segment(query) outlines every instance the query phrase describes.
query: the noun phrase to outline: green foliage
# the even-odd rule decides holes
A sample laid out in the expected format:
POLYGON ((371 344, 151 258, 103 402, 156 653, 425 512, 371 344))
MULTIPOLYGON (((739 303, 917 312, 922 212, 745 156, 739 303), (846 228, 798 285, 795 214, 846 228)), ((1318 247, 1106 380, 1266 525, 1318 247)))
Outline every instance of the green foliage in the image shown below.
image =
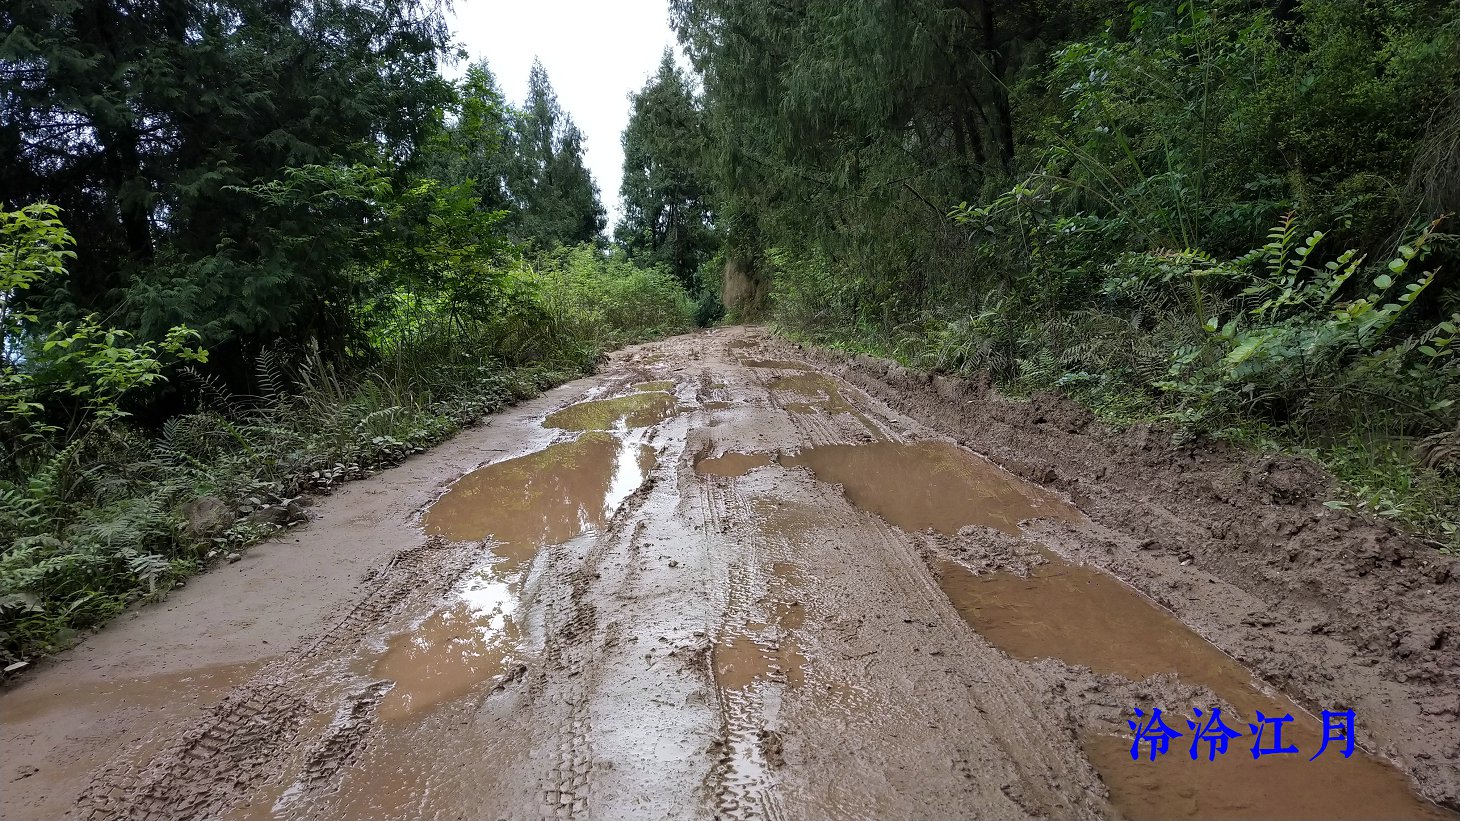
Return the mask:
POLYGON ((92 425, 102 425, 128 416, 123 403, 143 389, 163 381, 163 367, 170 362, 207 362, 207 352, 195 346, 200 335, 184 326, 171 327, 160 342, 134 341, 130 332, 103 326, 95 314, 74 323, 57 323, 44 334, 32 329, 37 317, 12 309, 19 291, 65 278, 65 261, 74 258, 74 240, 56 216, 56 207, 38 204, 12 212, 0 212, 0 234, 6 242, 0 254, 0 297, 4 306, 0 321, 5 356, 0 366, 0 426, 9 441, 0 468, 14 471, 20 450, 41 443, 61 429, 44 418, 48 404, 64 403, 72 408, 71 433, 92 425))
MULTIPOLYGON (((6 93, 6 128, 0 131, 0 190, 22 202, 49 201, 63 208, 79 244, 69 280, 31 288, 24 305, 48 325, 98 313, 112 326, 157 341, 175 324, 196 328, 210 348, 255 349, 287 330, 332 341, 345 336, 349 284, 336 276, 351 251, 351 226, 335 208, 281 207, 246 192, 285 179, 288 168, 410 165, 451 91, 436 71, 448 35, 442 19, 417 2, 384 3, 353 0, 242 0, 226 4, 169 3, 136 5, 115 0, 43 0, 4 6, 0 71, 6 93)), ((247 372, 237 357, 220 357, 209 368, 242 384, 247 372)))
MULTIPOLYGON (((1229 317, 1212 314, 1204 320, 1205 343, 1174 356, 1169 379, 1159 386, 1183 396, 1183 404, 1191 410, 1216 408, 1230 414, 1233 406, 1300 421, 1332 405, 1334 397, 1378 389, 1373 401, 1389 405, 1391 413, 1405 419, 1417 413, 1443 423, 1456 398, 1455 372, 1447 373, 1439 351, 1432 346, 1422 355, 1418 338, 1393 341, 1391 331, 1435 278, 1434 272, 1420 274, 1404 285, 1400 279, 1433 237, 1433 225, 1376 273, 1362 269, 1363 259, 1352 249, 1321 265, 1316 250, 1325 235, 1317 231, 1301 240, 1290 217, 1272 231, 1268 244, 1232 263, 1216 264, 1192 254, 1168 256, 1187 269, 1197 294, 1204 280, 1219 293, 1237 291, 1222 309, 1229 317), (1357 273, 1360 281, 1348 285, 1357 273)), ((1436 338, 1454 324, 1447 321, 1425 338, 1436 338)))
MULTIPOLYGON (((483 210, 465 188, 422 179, 401 194, 371 169, 307 167, 250 193, 280 208, 309 207, 364 216, 340 227, 379 256, 373 266, 347 269, 340 276, 378 296, 347 313, 370 355, 346 364, 313 340, 275 342, 250 363, 258 393, 238 395, 196 366, 208 361, 195 332, 177 326, 155 344, 102 325, 94 315, 40 334, 21 325, 5 342, 26 352, 5 364, 0 420, 7 442, 0 468, 0 664, 65 647, 81 630, 99 625, 133 603, 156 598, 210 561, 300 520, 290 505, 303 494, 323 491, 419 452, 503 405, 588 370, 608 347, 690 328, 694 306, 680 285, 663 270, 637 268, 620 253, 605 255, 592 244, 560 249, 526 261, 494 231, 502 213, 483 210), (158 436, 127 426, 128 408, 137 395, 162 383, 170 371, 174 385, 190 388, 199 409, 167 418, 158 436), (205 527, 189 511, 200 499, 222 508, 224 520, 205 527), (47 421, 65 412, 65 426, 47 421)), ((8 245, 0 282, 39 284, 56 275, 70 237, 44 208, 6 215, 8 245)))
POLYGON ((597 350, 609 350, 623 345, 689 330, 694 324, 695 306, 679 282, 663 268, 640 268, 619 250, 606 254, 587 244, 541 254, 530 268, 532 278, 540 289, 549 311, 560 325, 557 331, 569 338, 577 339, 597 350))
MULTIPOLYGON (((675 63, 672 54, 666 51, 656 75, 631 100, 630 120, 623 134, 624 170, 621 194, 625 211, 615 230, 615 239, 638 263, 665 266, 690 292, 705 294, 708 282, 701 279, 702 268, 720 246, 709 204, 710 188, 705 165, 708 145, 703 111, 695 97, 690 81, 675 63)), ((698 320, 702 325, 718 319, 714 304, 702 297, 698 320)))
POLYGON ((41 340, 37 357, 29 366, 34 374, 34 391, 48 391, 78 399, 90 417, 89 423, 103 424, 128 416, 121 404, 125 398, 163 380, 164 356, 176 361, 207 362, 207 351, 195 347, 200 335, 184 326, 176 326, 168 331, 161 343, 133 342, 130 332, 100 326, 98 317, 90 315, 74 325, 59 324, 41 340))
MULTIPOLYGON (((36 203, 14 211, 0 210, 0 261, 0 338, 8 342, 21 336, 28 325, 37 322, 36 314, 24 311, 21 305, 22 291, 27 290, 37 283, 63 276, 67 260, 75 260, 74 239, 58 218, 59 207, 44 203, 36 203)), ((6 365, 13 365, 17 361, 8 345, 3 351, 6 365)))

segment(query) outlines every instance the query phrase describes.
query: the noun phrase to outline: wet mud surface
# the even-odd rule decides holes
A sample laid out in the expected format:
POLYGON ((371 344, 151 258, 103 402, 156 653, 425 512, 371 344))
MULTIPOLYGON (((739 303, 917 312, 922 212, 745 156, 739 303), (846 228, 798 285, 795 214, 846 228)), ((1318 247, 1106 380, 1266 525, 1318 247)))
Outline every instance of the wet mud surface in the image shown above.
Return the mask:
POLYGON ((214 572, 53 660, 0 695, 3 818, 1094 818, 1453 818, 1460 801, 1457 660, 1460 567, 1373 524, 1321 508, 1321 488, 1303 467, 1175 446, 1155 431, 1107 432, 1058 400, 1007 403, 973 383, 929 379, 880 362, 800 350, 753 328, 726 328, 616 352, 599 375, 560 387, 399 466, 318 502, 312 525, 214 572), (1164 757, 1132 759, 1134 710, 1161 708, 1176 737, 1164 757), (1195 708, 1241 731, 1217 760, 1190 758, 1195 708), (1257 712, 1293 716, 1282 737, 1302 754, 1251 756, 1257 712), (1322 754, 1322 710, 1356 711, 1354 755, 1322 754))

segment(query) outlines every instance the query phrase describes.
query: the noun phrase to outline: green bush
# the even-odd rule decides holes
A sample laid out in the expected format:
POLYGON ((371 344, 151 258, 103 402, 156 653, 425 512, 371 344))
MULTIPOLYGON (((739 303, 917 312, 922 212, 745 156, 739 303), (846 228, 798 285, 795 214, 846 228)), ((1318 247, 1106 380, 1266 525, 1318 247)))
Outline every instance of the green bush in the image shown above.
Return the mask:
POLYGON ((686 331, 694 327, 695 304, 676 279, 662 268, 640 268, 631 263, 622 251, 603 252, 586 244, 542 254, 528 267, 527 275, 539 290, 547 310, 564 336, 579 340, 598 351, 657 337, 686 331))

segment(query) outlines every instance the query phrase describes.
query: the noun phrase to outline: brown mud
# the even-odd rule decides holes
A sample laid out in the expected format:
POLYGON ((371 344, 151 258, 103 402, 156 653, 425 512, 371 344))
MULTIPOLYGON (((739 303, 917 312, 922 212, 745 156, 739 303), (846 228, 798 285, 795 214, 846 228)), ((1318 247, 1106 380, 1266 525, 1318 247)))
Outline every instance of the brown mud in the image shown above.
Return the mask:
POLYGON ((397 467, 318 501, 311 526, 259 547, 44 664, 0 695, 3 818, 829 818, 833 817, 1444 818, 1460 805, 1459 569, 1453 560, 1368 521, 1324 508, 1323 477, 1303 464, 1174 443, 1156 430, 1106 431, 1078 409, 1052 398, 1010 403, 977 383, 927 378, 879 361, 799 349, 752 328, 730 328, 638 346, 614 354, 599 375, 560 387, 397 467), (1189 757, 1192 710, 1217 708, 1239 736, 1215 762, 1189 757), (1131 760, 1133 710, 1159 708, 1178 737, 1158 760, 1131 760), (1308 760, 1321 742, 1321 710, 1355 709, 1357 752, 1308 760), (1294 716, 1283 737, 1303 753, 1251 757, 1255 713, 1294 716))
POLYGON ((549 415, 544 421, 543 426, 580 431, 647 427, 658 423, 675 414, 677 407, 673 394, 662 391, 641 391, 617 398, 580 402, 549 415))
POLYGON ((747 367, 757 368, 802 371, 811 371, 816 370, 813 366, 804 362, 784 360, 743 359, 740 363, 747 367))

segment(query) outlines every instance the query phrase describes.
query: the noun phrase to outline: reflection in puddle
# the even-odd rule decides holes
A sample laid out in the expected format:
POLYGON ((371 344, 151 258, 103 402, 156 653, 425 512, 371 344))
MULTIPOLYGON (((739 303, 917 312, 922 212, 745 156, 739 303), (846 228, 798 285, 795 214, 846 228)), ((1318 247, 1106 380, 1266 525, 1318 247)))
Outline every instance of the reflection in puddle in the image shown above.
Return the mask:
POLYGON ((814 370, 813 366, 803 362, 794 361, 776 360, 744 359, 740 363, 747 367, 757 368, 808 371, 814 370))
POLYGON ((849 501, 912 533, 931 528, 950 535, 967 525, 984 525, 1017 535, 1020 520, 1038 517, 1056 517, 1073 521, 1079 515, 1070 505, 1006 472, 984 458, 946 441, 926 441, 909 443, 879 442, 860 445, 834 445, 811 448, 779 459, 785 467, 807 466, 823 481, 842 484, 849 501))
POLYGON ((678 410, 675 396, 661 391, 645 391, 617 398, 582 402, 564 408, 548 416, 542 426, 581 431, 594 430, 602 431, 626 428, 642 428, 652 426, 674 415, 678 410))
POLYGON ((773 457, 766 453, 742 453, 728 452, 718 457, 700 459, 695 466, 696 472, 702 475, 712 475, 726 477, 736 477, 743 476, 753 469, 770 465, 773 457))
MULTIPOLYGON (((1027 578, 1006 572, 978 576, 953 561, 941 563, 941 585, 963 617, 984 637, 1014 658, 1053 658, 1138 682, 1159 673, 1176 673, 1181 680, 1207 687, 1237 710, 1225 723, 1244 733, 1256 709, 1269 716, 1292 714, 1295 720, 1283 731, 1284 744, 1296 744, 1306 755, 1252 758, 1250 737, 1233 741, 1227 753, 1214 761, 1192 761, 1182 739, 1173 743, 1168 754, 1154 761, 1131 759, 1131 739, 1089 734, 1083 739, 1087 754, 1108 786, 1114 806, 1131 819, 1222 818, 1429 818, 1433 808, 1414 798, 1402 773, 1358 751, 1350 760, 1330 752, 1312 763, 1307 760, 1321 745, 1321 728, 1316 720, 1287 699, 1265 695, 1249 672, 1164 610, 1113 577, 1092 568, 1071 564, 1047 553, 1049 563, 1035 568, 1027 578)), ((1169 727, 1190 735, 1176 705, 1165 705, 1169 727)))
POLYGON ((427 533, 460 542, 494 538, 494 553, 516 561, 529 560, 540 545, 560 543, 593 527, 601 526, 616 507, 639 485, 654 459, 653 448, 630 437, 620 438, 604 432, 589 432, 572 441, 557 443, 537 452, 485 466, 460 479, 427 512, 422 520, 427 533))
POLYGON ((429 615, 415 630, 394 636, 372 673, 377 677, 393 680, 395 684, 382 701, 378 714, 385 720, 399 719, 416 714, 470 691, 473 686, 501 673, 518 641, 518 630, 511 618, 516 602, 517 577, 507 581, 495 579, 488 571, 471 580, 454 603, 429 615))
POLYGON ((540 547, 563 542, 604 525, 621 504, 640 486, 655 464, 655 450, 634 436, 621 437, 595 431, 528 455, 485 466, 458 480, 427 512, 423 521, 428 533, 457 541, 492 540, 492 558, 456 592, 455 599, 427 616, 410 631, 390 638, 373 674, 396 682, 379 707, 382 717, 396 719, 412 716, 471 691, 474 687, 503 673, 519 646, 519 631, 512 614, 529 566, 540 547))

